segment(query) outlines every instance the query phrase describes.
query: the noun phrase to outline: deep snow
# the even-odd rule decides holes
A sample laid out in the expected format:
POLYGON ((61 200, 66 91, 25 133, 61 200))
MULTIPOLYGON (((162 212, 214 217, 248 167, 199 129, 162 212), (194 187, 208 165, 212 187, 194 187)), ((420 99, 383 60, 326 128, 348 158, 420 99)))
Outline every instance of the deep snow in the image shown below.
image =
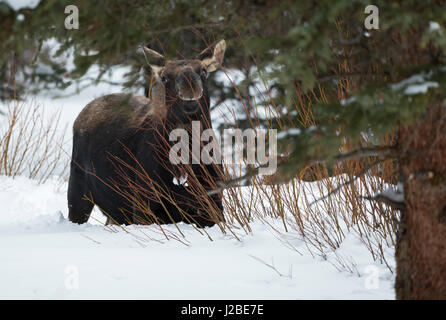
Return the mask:
MULTIPOLYGON (((67 222, 66 185, 54 179, 40 186, 33 181, 22 177, 14 179, 2 176, 0 180, 0 292, 0 299, 26 298, 51 299, 126 298, 143 299, 359 299, 394 299, 392 277, 383 266, 372 262, 369 254, 357 238, 351 236, 346 239, 338 251, 353 255, 362 276, 338 271, 327 261, 313 257, 306 251, 303 243, 294 243, 302 256, 287 247, 272 235, 269 227, 259 221, 253 223, 253 233, 247 235, 239 231, 240 242, 231 236, 222 234, 218 227, 206 228, 213 241, 200 234, 189 225, 179 224, 185 236, 186 245, 175 240, 166 241, 155 226, 131 226, 124 230, 115 226, 111 231, 92 218, 88 224, 80 226, 67 222), (273 264, 281 275, 263 263, 273 264)), ((174 225, 164 227, 167 231, 176 232, 174 225)), ((103 218, 96 210, 93 218, 103 218)), ((278 226, 279 221, 268 221, 278 226)))

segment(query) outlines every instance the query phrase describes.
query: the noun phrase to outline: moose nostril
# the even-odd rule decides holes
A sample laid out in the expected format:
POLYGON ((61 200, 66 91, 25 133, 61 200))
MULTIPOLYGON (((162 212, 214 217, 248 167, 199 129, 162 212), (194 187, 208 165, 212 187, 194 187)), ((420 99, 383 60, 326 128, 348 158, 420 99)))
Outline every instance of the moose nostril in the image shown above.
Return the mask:
POLYGON ((176 76, 175 82, 177 93, 180 98, 187 101, 197 100, 201 98, 203 89, 202 87, 201 78, 195 73, 190 70, 185 70, 185 71, 176 76))

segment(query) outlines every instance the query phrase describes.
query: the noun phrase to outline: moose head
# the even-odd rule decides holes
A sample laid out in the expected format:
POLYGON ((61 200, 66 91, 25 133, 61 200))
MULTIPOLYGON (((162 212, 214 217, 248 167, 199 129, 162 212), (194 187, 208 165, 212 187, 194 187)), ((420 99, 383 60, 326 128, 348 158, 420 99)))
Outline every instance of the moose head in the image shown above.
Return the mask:
POLYGON ((212 72, 218 69, 222 64, 226 47, 225 40, 221 40, 208 47, 196 56, 195 59, 183 60, 168 60, 161 54, 145 46, 143 48, 153 73, 159 84, 164 86, 166 94, 166 105, 170 106, 170 110, 178 119, 195 118, 197 114, 206 115, 209 113, 209 105, 210 99, 207 91, 206 80, 208 73, 212 72))

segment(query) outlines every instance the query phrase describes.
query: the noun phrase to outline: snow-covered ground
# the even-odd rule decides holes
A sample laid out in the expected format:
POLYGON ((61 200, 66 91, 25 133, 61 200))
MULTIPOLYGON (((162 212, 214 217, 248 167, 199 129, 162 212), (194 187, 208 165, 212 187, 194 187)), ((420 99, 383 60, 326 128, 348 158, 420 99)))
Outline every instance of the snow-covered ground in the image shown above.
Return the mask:
MULTIPOLYGON (((240 230, 238 236, 240 241, 229 235, 224 235, 217 226, 205 229, 212 239, 197 232, 191 225, 179 224, 185 236, 181 241, 174 240, 166 241, 155 226, 131 226, 124 229, 104 227, 101 223, 106 219, 96 210, 88 224, 80 226, 67 222, 66 183, 55 178, 40 185, 24 177, 11 178, 0 175, 0 299, 27 298, 50 299, 126 298, 163 299, 388 299, 394 299, 393 277, 383 265, 373 262, 370 254, 355 235, 347 235, 337 252, 354 258, 359 273, 339 272, 333 265, 335 257, 330 255, 327 260, 312 256, 306 249, 305 244, 297 241, 293 244, 300 254, 284 245, 263 221, 252 222, 252 233, 246 234, 240 230)), ((120 91, 119 87, 99 83, 63 99, 55 99, 50 95, 40 95, 33 98, 48 110, 61 109, 61 125, 67 123, 70 128, 79 111, 91 100, 102 95, 120 91)), ((121 81, 126 69, 116 68, 111 81, 121 81)), ((173 225, 165 226, 166 232, 179 234, 173 225)), ((64 149, 71 153, 71 144, 69 136, 64 149)), ((268 224, 280 226, 281 222, 268 219, 268 224)), ((72 87, 63 94, 74 91, 72 87)))
MULTIPOLYGON (((370 255, 356 237, 347 237, 339 250, 353 255, 362 276, 338 271, 327 261, 312 257, 306 250, 304 244, 294 243, 302 255, 288 248, 272 234, 268 226, 259 221, 252 223, 253 232, 247 235, 240 231, 240 242, 231 236, 222 234, 218 227, 206 228, 213 241, 200 234, 189 225, 179 224, 185 236, 184 244, 176 240, 166 241, 155 226, 130 226, 124 230, 117 227, 108 229, 92 218, 88 224, 80 226, 67 222, 66 185, 54 179, 42 185, 22 177, 14 179, 2 176, 0 180, 0 299, 26 298, 51 299, 127 298, 140 299, 357 299, 393 299, 393 279, 382 265, 373 263, 370 255), (266 265, 274 265, 276 270, 266 265)), ((175 233, 176 229, 172 225, 165 227, 167 232, 175 233)), ((280 221, 270 221, 279 226, 280 221)), ((96 212, 95 218, 99 218, 100 214, 96 212)))

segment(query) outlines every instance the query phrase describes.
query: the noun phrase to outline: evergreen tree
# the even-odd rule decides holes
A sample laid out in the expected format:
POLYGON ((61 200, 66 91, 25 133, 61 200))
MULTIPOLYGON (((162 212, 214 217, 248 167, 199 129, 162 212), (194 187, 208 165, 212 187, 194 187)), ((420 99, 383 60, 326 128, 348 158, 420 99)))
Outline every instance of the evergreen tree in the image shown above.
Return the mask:
POLYGON ((300 134, 285 137, 291 147, 291 155, 283 165, 282 174, 289 179, 304 165, 324 162, 329 166, 353 159, 373 158, 372 167, 390 159, 396 161, 399 167, 400 192, 385 192, 374 197, 372 201, 382 201, 400 210, 398 238, 396 251, 397 275, 395 287, 397 298, 408 299, 429 298, 446 298, 446 229, 446 107, 444 103, 445 95, 445 9, 443 1, 374 1, 379 11, 379 29, 365 29, 365 8, 370 4, 366 1, 313 1, 290 3, 286 10, 292 12, 299 24, 288 31, 285 37, 264 37, 252 43, 259 51, 278 47, 279 52, 274 61, 277 67, 272 72, 286 88, 287 105, 292 107, 294 90, 301 87, 309 91, 325 89, 326 100, 313 106, 312 111, 317 123, 316 127, 300 128, 300 134), (363 145, 361 139, 362 133, 372 132, 376 142, 387 133, 395 133, 395 139, 391 145, 363 145), (347 137, 355 147, 344 152, 341 147, 347 137), (350 83, 348 89, 341 84, 345 81, 350 83))

